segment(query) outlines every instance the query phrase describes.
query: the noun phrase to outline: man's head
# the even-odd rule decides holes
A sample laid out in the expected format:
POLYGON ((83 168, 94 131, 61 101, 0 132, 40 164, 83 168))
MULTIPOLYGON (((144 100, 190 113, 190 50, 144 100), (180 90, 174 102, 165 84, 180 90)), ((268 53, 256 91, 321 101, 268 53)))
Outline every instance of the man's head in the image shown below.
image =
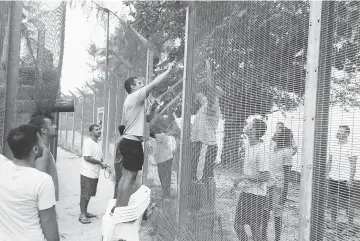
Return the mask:
POLYGON ((291 130, 289 128, 283 127, 278 133, 276 139, 276 144, 277 148, 285 148, 290 147, 292 143, 291 143, 293 135, 291 130))
POLYGON ((36 116, 31 119, 29 124, 37 126, 40 130, 41 137, 42 136, 47 136, 51 138, 56 137, 58 132, 57 131, 57 126, 53 123, 52 118, 46 116, 38 115, 40 116, 36 116))
POLYGON ((250 122, 246 125, 244 129, 244 133, 248 136, 249 140, 260 140, 260 138, 262 138, 265 133, 267 129, 267 127, 266 123, 262 120, 258 119, 254 119, 254 120, 250 122))
POLYGON ((349 126, 345 125, 340 125, 338 130, 337 137, 340 140, 347 140, 348 137, 350 133, 350 129, 349 126))
POLYGON ((136 77, 130 77, 124 81, 124 87, 128 94, 130 94, 140 89, 145 86, 144 85, 143 82, 136 77))
POLYGON ((119 134, 122 136, 124 134, 125 126, 123 125, 119 125, 118 128, 119 134))
POLYGON ((285 126, 283 122, 278 122, 276 125, 276 132, 280 132, 281 130, 285 128, 285 126))
POLYGON ((94 124, 90 126, 89 129, 90 136, 93 137, 97 140, 101 135, 101 131, 100 127, 96 124, 94 124))
POLYGON ((42 156, 43 154, 43 145, 41 141, 40 134, 40 130, 37 126, 31 125, 22 125, 22 126, 15 128, 11 130, 7 137, 7 141, 10 148, 15 158, 21 160, 27 160, 31 161, 42 156))

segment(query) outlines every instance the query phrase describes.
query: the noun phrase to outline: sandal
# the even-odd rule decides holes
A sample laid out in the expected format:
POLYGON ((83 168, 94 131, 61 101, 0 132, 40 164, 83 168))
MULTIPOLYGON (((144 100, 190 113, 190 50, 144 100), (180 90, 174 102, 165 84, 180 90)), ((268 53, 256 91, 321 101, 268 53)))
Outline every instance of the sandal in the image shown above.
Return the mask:
POLYGON ((89 224, 92 222, 86 217, 81 217, 83 218, 79 217, 79 222, 81 222, 83 224, 89 224))
POLYGON ((87 213, 86 216, 86 218, 95 218, 98 216, 90 213, 87 213))

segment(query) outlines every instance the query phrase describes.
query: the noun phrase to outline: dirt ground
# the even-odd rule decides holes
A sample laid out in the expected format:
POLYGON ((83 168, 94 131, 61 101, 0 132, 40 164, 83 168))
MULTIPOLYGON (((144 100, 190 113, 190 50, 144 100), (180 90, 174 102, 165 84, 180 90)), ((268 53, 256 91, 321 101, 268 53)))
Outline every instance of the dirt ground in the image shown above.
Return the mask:
MULTIPOLYGON (((81 158, 58 147, 58 156, 57 165, 59 177, 60 193, 60 200, 57 205, 59 227, 61 236, 61 240, 74 241, 84 241, 101 240, 101 218, 104 213, 108 202, 113 197, 113 183, 111 179, 106 179, 103 172, 101 173, 96 197, 91 200, 89 206, 89 212, 96 214, 98 218, 92 219, 92 223, 85 225, 78 222, 79 212, 80 177, 79 173, 81 158)), ((215 179, 217 188, 216 195, 216 211, 221 217, 223 232, 223 239, 220 235, 219 227, 215 225, 214 240, 219 241, 230 241, 238 240, 233 227, 236 206, 238 199, 238 194, 231 193, 232 180, 236 175, 235 171, 234 173, 217 167, 215 174, 215 179)), ((178 228, 175 226, 177 202, 175 198, 176 196, 176 176, 173 172, 172 181, 172 194, 174 199, 162 205, 158 205, 162 213, 160 216, 153 215, 150 220, 143 222, 140 232, 141 241, 149 241, 158 240, 158 234, 167 232, 171 238, 162 239, 165 241, 172 241, 178 228)), ((295 184, 291 186, 285 208, 283 218, 282 241, 293 241, 298 240, 298 223, 300 215, 299 206, 299 186, 295 184)), ((338 231, 326 229, 324 240, 360 240, 360 230, 352 233, 347 231, 345 211, 341 209, 339 217, 340 227, 338 231)), ((149 182, 149 186, 152 190, 152 200, 158 200, 161 195, 160 183, 157 174, 157 169, 155 163, 150 163, 148 176, 149 182)), ((272 220, 268 227, 268 240, 274 240, 274 228, 272 220)), ((359 213, 357 213, 355 223, 359 226, 359 213)), ((326 211, 326 221, 330 220, 329 213, 326 211)), ((186 230, 182 230, 182 234, 187 235, 186 230)), ((188 237, 184 240, 190 240, 188 237)))

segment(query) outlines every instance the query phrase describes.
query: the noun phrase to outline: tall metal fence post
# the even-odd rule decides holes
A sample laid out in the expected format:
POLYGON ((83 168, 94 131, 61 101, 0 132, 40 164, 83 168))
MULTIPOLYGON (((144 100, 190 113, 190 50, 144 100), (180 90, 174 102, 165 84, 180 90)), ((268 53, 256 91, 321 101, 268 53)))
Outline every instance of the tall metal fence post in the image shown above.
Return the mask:
POLYGON ((60 145, 61 147, 62 141, 62 131, 63 119, 63 115, 60 111, 59 115, 59 119, 58 132, 58 136, 59 140, 58 145, 60 145))
POLYGON ((95 89, 91 87, 87 82, 86 85, 90 88, 93 93, 93 103, 92 114, 93 112, 92 120, 92 124, 95 124, 96 122, 96 93, 95 89))
POLYGON ((65 124, 66 122, 65 129, 65 133, 64 148, 67 149, 68 147, 67 141, 68 139, 68 123, 69 125, 68 120, 69 115, 67 111, 66 113, 66 119, 65 124))
POLYGON ((191 95, 192 87, 193 65, 193 56, 195 41, 196 10, 193 2, 187 7, 186 16, 185 44, 184 63, 183 91, 182 96, 182 120, 180 152, 179 179, 180 186, 178 189, 178 203, 177 212, 178 224, 181 226, 185 225, 187 210, 188 197, 190 180, 190 168, 189 161, 191 158, 190 146, 191 122, 191 110, 192 100, 191 95))
POLYGON ((75 136, 76 132, 75 134, 76 117, 76 108, 77 98, 75 94, 70 91, 69 91, 71 95, 72 95, 74 99, 74 103, 75 109, 73 113, 73 118, 72 133, 72 138, 71 151, 74 152, 74 146, 75 136))
POLYGON ((328 133, 328 129, 330 98, 332 55, 334 35, 334 3, 329 1, 310 1, 310 8, 309 31, 307 58, 307 72, 305 92, 304 115, 303 140, 302 145, 302 167, 300 191, 300 222, 299 241, 308 241, 313 240, 318 241, 323 240, 324 236, 325 215, 326 181, 326 164, 328 133))
POLYGON ((102 142, 103 152, 105 159, 108 155, 109 141, 109 130, 108 126, 109 116, 109 24, 110 26, 109 19, 109 13, 110 13, 108 9, 102 9, 107 12, 107 20, 106 37, 107 35, 106 42, 106 56, 105 60, 106 64, 105 76, 104 91, 104 120, 102 124, 103 128, 103 137, 102 142))
POLYGON ((83 98, 81 108, 81 137, 80 152, 80 156, 82 156, 83 145, 84 131, 84 105, 86 100, 86 96, 85 93, 78 88, 77 89, 82 96, 83 98))
POLYGON ((9 47, 8 51, 7 74, 6 95, 5 110, 5 114, 3 143, 4 143, 3 150, 4 155, 8 158, 12 160, 12 153, 7 143, 7 139, 6 138, 10 130, 14 127, 16 111, 16 104, 17 96, 19 85, 19 66, 21 34, 22 8, 22 1, 12 1, 10 11, 9 47))
MULTIPOLYGON (((149 125, 146 120, 146 116, 145 114, 144 131, 144 162, 142 174, 142 183, 143 185, 147 185, 147 179, 149 166, 148 157, 148 152, 149 148, 147 146, 149 139, 149 125)), ((154 56, 153 52, 149 49, 147 51, 147 62, 146 81, 146 85, 147 85, 152 82, 153 76, 153 60, 154 56)), ((148 110, 149 106, 149 102, 148 101, 144 102, 146 103, 145 109, 148 110)))

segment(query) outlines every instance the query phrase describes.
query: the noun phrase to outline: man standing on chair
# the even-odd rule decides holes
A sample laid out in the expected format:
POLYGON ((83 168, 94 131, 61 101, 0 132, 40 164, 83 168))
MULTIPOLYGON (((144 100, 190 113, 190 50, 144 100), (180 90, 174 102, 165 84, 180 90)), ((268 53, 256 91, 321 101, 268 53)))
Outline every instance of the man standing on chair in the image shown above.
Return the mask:
POLYGON ((83 158, 81 163, 80 176, 81 188, 80 201, 80 205, 81 213, 79 219, 80 223, 87 224, 91 223, 90 218, 96 217, 96 215, 87 212, 88 205, 91 197, 96 195, 98 180, 100 172, 100 168, 105 169, 106 165, 103 161, 103 156, 102 149, 101 145, 98 140, 101 135, 101 131, 99 126, 93 123, 89 128, 90 137, 84 142, 83 147, 83 158))
POLYGON ((126 80, 124 84, 124 87, 128 94, 123 107, 124 111, 123 124, 125 127, 124 135, 119 146, 122 156, 123 168, 123 174, 118 185, 118 190, 117 194, 116 207, 120 207, 127 206, 132 192, 132 188, 138 173, 142 168, 144 161, 144 154, 142 145, 146 112, 145 114, 145 101, 151 92, 164 81, 172 69, 174 64, 171 64, 168 69, 153 80, 152 82, 145 86, 142 81, 135 77, 131 77, 126 80))

